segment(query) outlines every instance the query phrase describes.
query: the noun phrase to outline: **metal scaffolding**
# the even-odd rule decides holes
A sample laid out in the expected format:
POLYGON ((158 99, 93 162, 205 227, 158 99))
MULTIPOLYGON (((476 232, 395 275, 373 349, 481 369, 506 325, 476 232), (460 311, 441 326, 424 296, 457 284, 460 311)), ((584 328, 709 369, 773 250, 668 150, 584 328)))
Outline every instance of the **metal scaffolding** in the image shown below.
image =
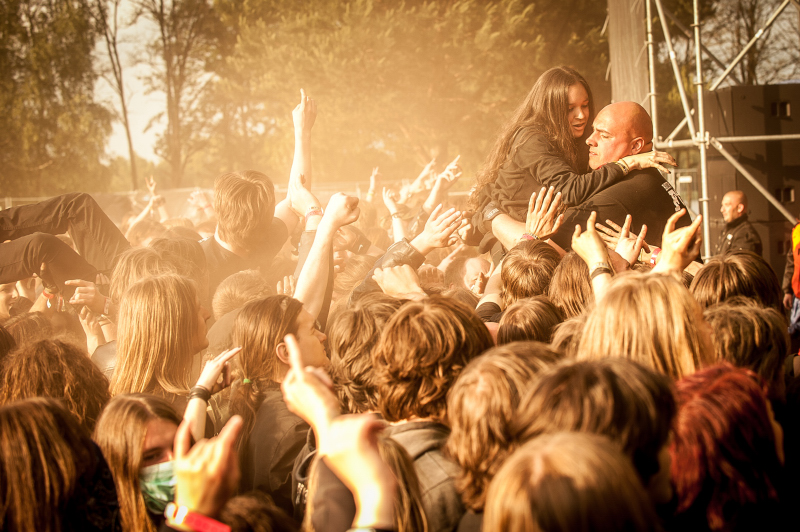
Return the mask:
MULTIPOLYGON (((701 38, 698 0, 693 0, 693 37, 696 69, 695 84, 697 92, 696 109, 692 108, 684 87, 668 27, 668 19, 672 20, 688 39, 688 30, 678 23, 673 15, 664 8, 661 0, 645 0, 647 17, 647 42, 648 50, 651 117, 653 118, 655 147, 661 149, 676 147, 698 147, 700 157, 701 195, 699 200, 703 217, 703 259, 710 257, 710 231, 707 151, 711 145, 768 200, 792 225, 797 222, 796 218, 745 168, 724 148, 723 143, 740 142, 800 140, 800 134, 727 137, 711 138, 705 128, 704 104, 703 51, 719 65, 724 65, 702 45, 701 38), (656 99, 655 66, 653 47, 651 5, 654 1, 665 38, 669 57, 685 116, 675 129, 662 141, 658 135, 656 99), (691 140, 674 140, 676 135, 688 125, 691 140)), ((736 82, 740 82, 730 73, 746 54, 760 39, 791 2, 800 10, 800 2, 796 0, 784 0, 775 10, 747 44, 708 88, 709 93, 715 91, 726 78, 730 77, 736 82)))

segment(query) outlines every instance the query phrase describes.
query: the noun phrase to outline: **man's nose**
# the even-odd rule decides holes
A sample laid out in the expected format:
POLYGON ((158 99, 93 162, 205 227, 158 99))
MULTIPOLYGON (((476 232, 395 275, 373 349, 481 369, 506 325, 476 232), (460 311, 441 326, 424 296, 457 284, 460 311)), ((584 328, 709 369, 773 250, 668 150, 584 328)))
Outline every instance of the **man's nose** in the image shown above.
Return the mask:
POLYGON ((597 143, 595 139, 595 133, 593 133, 587 138, 586 142, 589 146, 593 147, 597 146, 597 143))

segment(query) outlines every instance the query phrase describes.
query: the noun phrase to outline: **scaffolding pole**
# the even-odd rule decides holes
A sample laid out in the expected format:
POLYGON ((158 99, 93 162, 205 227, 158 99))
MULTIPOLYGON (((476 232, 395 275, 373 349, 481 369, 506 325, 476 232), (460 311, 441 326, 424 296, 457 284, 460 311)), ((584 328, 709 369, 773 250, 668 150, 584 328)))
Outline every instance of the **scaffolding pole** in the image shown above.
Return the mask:
POLYGON ((702 55, 698 0, 693 0, 694 19, 693 24, 695 47, 696 77, 695 82, 697 93, 697 114, 698 124, 695 139, 700 152, 701 194, 700 202, 703 219, 703 260, 710 257, 710 226, 708 186, 707 146, 708 138, 705 128, 704 109, 704 85, 702 69, 702 55))
MULTIPOLYGON (((800 134, 786 134, 782 135, 765 135, 745 136, 723 137, 717 137, 713 139, 721 143, 759 142, 772 141, 779 141, 800 140, 800 134)), ((695 140, 664 141, 657 143, 655 147, 659 149, 670 148, 690 148, 695 146, 695 140)))
POLYGON ((656 84, 654 64, 655 61, 652 19, 651 4, 652 0, 645 0, 646 18, 646 28, 647 42, 649 73, 649 85, 650 113, 653 126, 653 140, 659 140, 658 131, 657 105, 656 100, 656 84))

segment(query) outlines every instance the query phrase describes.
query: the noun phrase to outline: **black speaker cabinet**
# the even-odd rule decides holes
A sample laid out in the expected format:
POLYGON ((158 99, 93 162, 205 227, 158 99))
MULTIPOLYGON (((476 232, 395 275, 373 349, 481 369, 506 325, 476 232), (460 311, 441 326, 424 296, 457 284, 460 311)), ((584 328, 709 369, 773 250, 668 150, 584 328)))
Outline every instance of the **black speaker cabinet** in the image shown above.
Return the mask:
MULTIPOLYGON (((780 85, 729 87, 705 94, 706 127, 712 137, 722 137, 800 134, 800 83, 780 85)), ((785 265, 785 253, 790 245, 792 224, 712 147, 708 152, 709 198, 710 220, 712 231, 712 253, 724 224, 719 209, 724 194, 731 190, 743 190, 747 196, 749 204, 749 217, 761 236, 764 251, 763 256, 772 266, 780 281, 785 265)), ((759 142, 727 142, 722 145, 793 215, 800 217, 800 140, 759 142)))

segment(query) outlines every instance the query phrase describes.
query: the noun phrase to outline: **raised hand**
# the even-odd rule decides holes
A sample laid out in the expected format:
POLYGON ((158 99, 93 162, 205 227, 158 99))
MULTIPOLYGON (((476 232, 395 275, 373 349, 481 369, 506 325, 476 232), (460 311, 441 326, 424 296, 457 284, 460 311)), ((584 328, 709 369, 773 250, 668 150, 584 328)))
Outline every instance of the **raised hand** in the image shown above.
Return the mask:
POLYGON ((384 293, 392 297, 407 299, 419 299, 427 296, 420 286, 420 279, 415 270, 410 265, 404 265, 385 268, 376 268, 373 275, 373 280, 379 285, 384 293))
POLYGON ((231 385, 231 377, 229 363, 230 360, 241 351, 242 347, 236 347, 222 352, 217 356, 207 362, 204 366, 196 385, 204 388, 214 394, 219 392, 231 385))
POLYGON ((440 203, 433 211, 426 223, 422 232, 411 243, 419 252, 425 255, 434 249, 456 244, 459 238, 454 234, 461 224, 461 212, 452 208, 445 211, 440 203))
POLYGON ((101 294, 97 289, 95 283, 78 279, 65 281, 65 285, 77 287, 68 302, 74 305, 85 305, 94 313, 99 315, 104 313, 107 298, 101 294))
POLYGON ((283 276, 283 281, 279 280, 276 285, 276 295, 284 295, 293 296, 295 291, 296 284, 295 280, 294 275, 283 276))
POLYGON ((319 227, 328 227, 335 233, 340 227, 351 224, 359 218, 360 214, 359 202, 358 198, 339 192, 330 197, 321 222, 319 227))
POLYGON ((631 235, 630 230, 632 222, 632 217, 628 214, 624 223, 621 229, 617 243, 614 249, 622 258, 626 260, 629 265, 633 265, 638 259, 639 255, 644 243, 644 239, 647 232, 647 226, 643 225, 638 235, 631 235))
POLYGON ((397 194, 392 190, 388 188, 384 187, 382 190, 382 195, 384 203, 388 210, 391 216, 399 212, 398 205, 398 201, 397 194))
POLYGON ((340 414, 340 406, 337 398, 332 389, 332 383, 325 373, 318 368, 307 367, 303 364, 301 349, 294 335, 289 334, 283 339, 288 353, 290 368, 281 385, 285 403, 290 410, 311 425, 319 440, 323 438, 331 421, 340 414))
POLYGON ((306 95, 305 91, 301 87, 300 92, 300 103, 296 106, 292 112, 293 121, 296 135, 298 134, 309 135, 315 122, 317 111, 316 102, 306 95))
POLYGON ((686 209, 681 209, 669 218, 665 227, 662 239, 662 250, 658 257, 658 262, 652 271, 667 272, 681 272, 699 255, 702 242, 702 232, 701 228, 702 214, 698 216, 690 226, 675 229, 676 221, 686 214, 686 209))
POLYGON ((608 251, 605 244, 599 235, 595 227, 597 213, 593 211, 587 220, 586 231, 582 232, 580 225, 576 225, 572 240, 572 250, 578 254, 590 268, 595 264, 602 262, 609 263, 609 258, 608 251))
POLYGON ((238 487, 240 479, 239 457, 236 448, 236 443, 242 428, 242 418, 234 415, 228 422, 217 437, 199 441, 191 448, 191 434, 189 421, 182 422, 177 430, 174 446, 174 467, 177 483, 175 502, 178 506, 185 506, 190 510, 215 519, 238 487))
POLYGON ((150 196, 152 198, 156 196, 156 190, 157 184, 153 176, 151 174, 148 178, 146 175, 144 179, 150 196))
POLYGON ((545 195, 545 188, 541 189, 538 195, 534 192, 529 201, 528 211, 526 219, 526 234, 534 236, 541 240, 546 240, 559 229, 563 221, 563 215, 558 213, 561 209, 561 193, 559 192, 554 194, 554 187, 550 187, 545 195))

